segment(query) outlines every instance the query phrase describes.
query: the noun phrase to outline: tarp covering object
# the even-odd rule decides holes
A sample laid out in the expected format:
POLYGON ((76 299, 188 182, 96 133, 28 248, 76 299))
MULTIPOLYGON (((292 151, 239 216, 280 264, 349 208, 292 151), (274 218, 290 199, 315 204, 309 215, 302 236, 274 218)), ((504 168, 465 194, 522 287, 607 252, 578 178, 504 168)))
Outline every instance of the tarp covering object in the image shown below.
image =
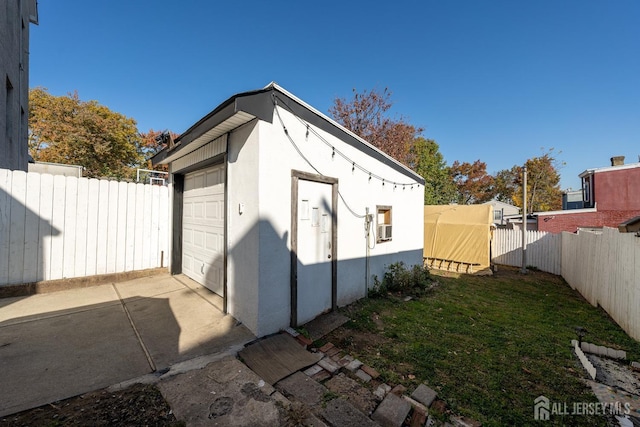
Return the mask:
POLYGON ((490 271, 490 244, 493 213, 491 205, 450 205, 434 206, 426 205, 424 209, 424 258, 447 260, 457 263, 478 264, 473 266, 473 271, 490 271))

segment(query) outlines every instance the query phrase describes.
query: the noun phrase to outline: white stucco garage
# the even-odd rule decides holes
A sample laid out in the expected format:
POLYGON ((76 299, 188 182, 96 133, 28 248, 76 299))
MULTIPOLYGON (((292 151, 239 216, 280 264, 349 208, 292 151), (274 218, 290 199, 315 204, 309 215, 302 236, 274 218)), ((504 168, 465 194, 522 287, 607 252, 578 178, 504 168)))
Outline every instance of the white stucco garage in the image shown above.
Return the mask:
POLYGON ((192 126, 153 159, 154 164, 168 164, 171 172, 172 198, 172 236, 170 269, 173 274, 184 273, 223 297, 226 311, 242 322, 257 336, 267 335, 289 326, 300 325, 325 312, 365 296, 375 276, 381 277, 387 265, 401 260, 409 265, 422 264, 424 179, 279 86, 273 83, 263 89, 234 95, 192 126))

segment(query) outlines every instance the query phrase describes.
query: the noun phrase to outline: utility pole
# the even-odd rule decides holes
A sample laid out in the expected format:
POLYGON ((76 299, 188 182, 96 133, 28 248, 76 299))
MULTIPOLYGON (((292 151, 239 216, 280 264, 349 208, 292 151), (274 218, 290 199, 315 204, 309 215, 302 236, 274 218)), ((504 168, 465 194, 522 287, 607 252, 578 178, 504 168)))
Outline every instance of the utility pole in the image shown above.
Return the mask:
POLYGON ((526 255, 527 241, 527 168, 525 164, 523 171, 523 198, 522 221, 522 264, 520 272, 523 274, 527 274, 527 259, 526 255))

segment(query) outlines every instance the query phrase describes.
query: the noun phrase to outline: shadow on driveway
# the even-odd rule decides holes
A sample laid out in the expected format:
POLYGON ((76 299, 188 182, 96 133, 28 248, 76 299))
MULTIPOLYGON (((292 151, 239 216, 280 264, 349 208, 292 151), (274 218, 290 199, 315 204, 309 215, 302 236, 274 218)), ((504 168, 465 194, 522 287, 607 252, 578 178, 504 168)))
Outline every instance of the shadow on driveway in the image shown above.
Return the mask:
POLYGON ((17 298, 0 299, 0 368, 3 377, 0 389, 0 416, 6 415, 122 382, 154 372, 163 372, 173 364, 204 355, 228 352, 233 353, 255 338, 249 330, 236 322, 234 318, 221 312, 221 298, 184 276, 172 276, 165 274, 113 284, 17 298))

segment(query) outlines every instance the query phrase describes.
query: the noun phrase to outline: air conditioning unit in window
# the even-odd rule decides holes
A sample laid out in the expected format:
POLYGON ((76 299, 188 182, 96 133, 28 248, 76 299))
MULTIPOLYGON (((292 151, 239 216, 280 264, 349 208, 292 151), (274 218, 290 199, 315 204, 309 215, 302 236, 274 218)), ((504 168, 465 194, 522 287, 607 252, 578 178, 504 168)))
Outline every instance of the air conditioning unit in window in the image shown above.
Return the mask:
POLYGON ((378 225, 378 239, 381 240, 391 240, 392 236, 392 226, 388 224, 384 224, 382 225, 378 225))

